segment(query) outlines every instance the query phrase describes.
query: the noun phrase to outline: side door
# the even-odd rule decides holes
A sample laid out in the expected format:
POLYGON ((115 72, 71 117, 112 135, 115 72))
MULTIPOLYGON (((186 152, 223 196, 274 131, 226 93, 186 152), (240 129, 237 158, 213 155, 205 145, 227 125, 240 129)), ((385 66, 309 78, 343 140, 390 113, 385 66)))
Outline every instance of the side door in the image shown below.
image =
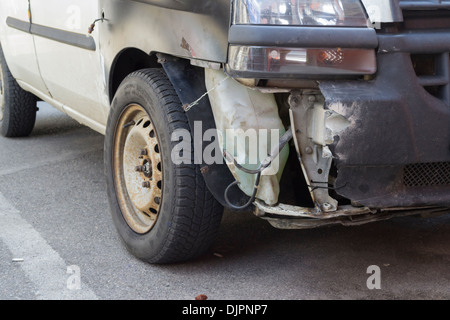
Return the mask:
POLYGON ((39 69, 35 53, 35 48, 33 38, 30 31, 31 23, 31 17, 29 14, 29 0, 0 0, 0 42, 9 68, 12 74, 18 81, 26 84, 34 89, 34 93, 38 92, 48 95, 47 89, 40 75, 39 69))
POLYGON ((102 10, 99 6, 98 0, 31 0, 32 28, 35 44, 37 57, 42 77, 53 99, 63 104, 64 111, 79 121, 104 134, 109 106, 109 101, 107 96, 105 75, 102 56, 99 49, 98 27, 89 35, 88 30, 91 24, 102 16, 102 10))

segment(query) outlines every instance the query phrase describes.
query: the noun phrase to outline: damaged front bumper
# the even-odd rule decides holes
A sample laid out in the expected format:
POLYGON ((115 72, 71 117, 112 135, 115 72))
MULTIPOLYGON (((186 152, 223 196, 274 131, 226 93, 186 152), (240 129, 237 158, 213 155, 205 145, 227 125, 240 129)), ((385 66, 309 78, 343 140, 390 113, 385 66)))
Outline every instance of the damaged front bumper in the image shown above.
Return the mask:
POLYGON ((338 172, 335 184, 339 189, 337 193, 362 205, 376 208, 418 206, 450 206, 450 106, 448 98, 449 88, 449 53, 440 53, 446 61, 446 66, 439 71, 447 73, 447 83, 440 86, 440 93, 430 94, 422 84, 413 67, 410 52, 389 52, 378 55, 379 72, 375 80, 366 82, 321 82, 320 88, 326 100, 325 108, 337 112, 349 120, 351 124, 345 131, 338 135, 331 146, 338 172))
MULTIPOLYGON (((405 215, 420 214, 429 215, 450 213, 450 43, 442 39, 450 37, 450 29, 437 32, 425 31, 377 36, 377 72, 375 76, 356 79, 315 80, 317 87, 312 86, 292 88, 288 86, 290 123, 294 139, 295 150, 312 199, 313 207, 294 206, 289 204, 269 204, 258 198, 254 203, 256 214, 278 228, 305 228, 333 224, 353 225, 405 215), (420 59, 425 59, 428 69, 434 69, 428 74, 420 74, 420 59), (426 39, 427 46, 422 45, 426 39)), ((269 84, 270 80, 263 82, 259 79, 253 84, 257 88, 261 83, 269 84)), ((238 72, 235 77, 247 78, 245 72, 238 72)), ((248 78, 254 77, 255 73, 249 73, 248 78)), ((274 89, 264 87, 266 92, 274 89)))

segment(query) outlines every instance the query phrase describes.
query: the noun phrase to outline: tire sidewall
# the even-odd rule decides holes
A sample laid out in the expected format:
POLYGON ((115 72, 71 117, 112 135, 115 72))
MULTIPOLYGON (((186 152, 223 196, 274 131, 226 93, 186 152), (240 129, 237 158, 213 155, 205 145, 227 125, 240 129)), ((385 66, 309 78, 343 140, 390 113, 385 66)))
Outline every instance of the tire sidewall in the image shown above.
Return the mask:
POLYGON ((0 62, 2 70, 3 99, 4 109, 3 119, 0 123, 0 134, 5 137, 24 137, 29 135, 32 131, 34 127, 36 119, 36 113, 37 109, 36 104, 37 100, 35 96, 21 88, 11 73, 6 61, 2 48, 0 47, 0 62))
POLYGON ((1 99, 2 99, 1 103, 3 104, 3 118, 0 122, 0 133, 4 136, 8 135, 7 134, 7 130, 8 126, 7 120, 9 117, 9 112, 7 106, 8 83, 7 74, 8 71, 5 59, 3 53, 1 46, 0 49, 0 66, 1 70, 0 75, 2 84, 3 94, 1 99))

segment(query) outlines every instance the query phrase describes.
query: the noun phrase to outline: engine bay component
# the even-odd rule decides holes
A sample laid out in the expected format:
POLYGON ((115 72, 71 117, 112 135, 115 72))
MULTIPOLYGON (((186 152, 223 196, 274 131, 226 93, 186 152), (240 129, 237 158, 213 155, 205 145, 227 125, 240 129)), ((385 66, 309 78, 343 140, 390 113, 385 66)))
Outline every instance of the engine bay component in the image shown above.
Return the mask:
MULTIPOLYGON (((257 170, 273 149, 279 146, 280 137, 287 133, 278 113, 278 107, 273 94, 265 93, 243 86, 235 80, 230 78, 225 81, 227 75, 221 70, 205 69, 206 84, 208 91, 212 88, 217 88, 210 92, 209 96, 217 127, 219 143, 222 150, 226 151, 238 163, 249 170, 257 170)), ((279 187, 279 181, 290 150, 286 147, 280 151, 279 155, 272 160, 270 165, 261 172, 258 191, 255 197, 262 200, 269 205, 278 203, 279 187)), ((227 161, 227 165, 244 193, 251 197, 254 192, 257 177, 253 174, 238 169, 233 161, 227 161)))

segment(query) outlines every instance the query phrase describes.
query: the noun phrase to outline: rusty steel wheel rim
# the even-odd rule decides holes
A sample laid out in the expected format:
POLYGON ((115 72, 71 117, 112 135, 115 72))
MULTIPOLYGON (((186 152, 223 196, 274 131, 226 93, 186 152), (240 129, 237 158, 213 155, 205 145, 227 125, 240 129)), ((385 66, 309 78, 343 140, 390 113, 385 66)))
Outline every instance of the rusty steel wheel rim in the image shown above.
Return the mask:
POLYGON ((161 208, 163 175, 160 147, 157 134, 149 115, 142 106, 133 104, 126 107, 119 119, 117 126, 114 140, 113 163, 113 170, 116 193, 123 216, 130 228, 137 233, 144 234, 150 231, 156 223, 161 208))

